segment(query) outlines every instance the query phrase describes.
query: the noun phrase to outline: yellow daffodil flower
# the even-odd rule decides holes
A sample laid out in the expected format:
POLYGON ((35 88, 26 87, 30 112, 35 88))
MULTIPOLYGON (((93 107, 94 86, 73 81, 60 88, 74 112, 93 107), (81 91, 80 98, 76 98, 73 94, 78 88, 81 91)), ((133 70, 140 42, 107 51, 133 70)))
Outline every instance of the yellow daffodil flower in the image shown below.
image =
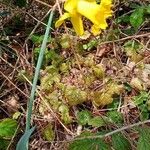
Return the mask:
POLYGON ((97 5, 96 0, 66 0, 64 6, 65 11, 67 11, 67 12, 63 14, 57 22, 56 21, 55 27, 59 27, 64 21, 65 20, 69 18, 77 35, 83 35, 84 31, 82 17, 83 16, 90 20, 93 24, 92 29, 91 27, 91 32, 95 35, 99 34, 101 31, 101 29, 106 29, 107 25, 106 19, 112 15, 112 9, 111 11, 112 4, 112 0, 101 0, 100 4, 98 4, 97 5))

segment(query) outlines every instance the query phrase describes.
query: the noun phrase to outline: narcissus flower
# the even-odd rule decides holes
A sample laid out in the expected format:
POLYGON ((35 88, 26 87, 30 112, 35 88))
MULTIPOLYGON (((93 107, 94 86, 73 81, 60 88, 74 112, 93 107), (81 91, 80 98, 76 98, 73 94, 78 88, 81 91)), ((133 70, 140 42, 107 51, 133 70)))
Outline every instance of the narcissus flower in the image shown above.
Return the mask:
POLYGON ((101 29, 106 29, 107 25, 108 27, 106 20, 108 17, 112 16, 112 9, 111 11, 112 4, 112 0, 101 0, 100 4, 98 4, 97 5, 96 0, 66 0, 64 6, 65 11, 66 11, 60 18, 57 22, 56 21, 55 27, 59 27, 66 19, 70 19, 70 20, 77 35, 83 35, 84 31, 82 16, 83 16, 90 20, 93 24, 91 30, 91 32, 95 35, 99 34, 101 31, 101 29))

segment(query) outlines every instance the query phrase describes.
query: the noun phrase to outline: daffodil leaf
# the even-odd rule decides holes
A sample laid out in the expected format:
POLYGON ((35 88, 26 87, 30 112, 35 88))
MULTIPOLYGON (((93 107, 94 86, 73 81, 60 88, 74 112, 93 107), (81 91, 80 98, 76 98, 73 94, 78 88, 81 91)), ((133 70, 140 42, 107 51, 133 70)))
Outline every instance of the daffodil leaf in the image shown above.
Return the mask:
POLYGON ((35 129, 35 127, 32 127, 30 130, 26 131, 22 137, 20 139, 17 145, 16 150, 28 150, 28 145, 29 139, 31 135, 35 129))

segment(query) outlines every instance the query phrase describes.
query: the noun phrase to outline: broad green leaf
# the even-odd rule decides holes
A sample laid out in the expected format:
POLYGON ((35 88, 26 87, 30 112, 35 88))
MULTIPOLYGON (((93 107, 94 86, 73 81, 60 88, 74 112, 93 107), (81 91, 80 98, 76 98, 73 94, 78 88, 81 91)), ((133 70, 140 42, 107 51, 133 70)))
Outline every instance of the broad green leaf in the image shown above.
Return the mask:
POLYGON ((110 118, 113 123, 123 123, 123 116, 120 112, 116 111, 110 111, 107 113, 107 117, 110 118))
POLYGON ((17 145, 16 150, 28 150, 28 145, 29 139, 31 135, 35 129, 35 127, 32 127, 30 130, 26 131, 22 137, 20 139, 17 145))
POLYGON ((99 127, 107 125, 107 124, 109 121, 109 119, 108 118, 104 116, 100 117, 101 116, 97 116, 95 117, 90 119, 88 123, 90 125, 93 127, 99 127))
MULTIPOLYGON (((148 111, 146 112, 140 112, 140 120, 142 121, 150 119, 149 118, 149 112, 148 111)), ((146 109, 147 109, 147 108, 146 107, 146 109)))
POLYGON ((108 105, 107 106, 108 109, 117 109, 119 105, 119 99, 118 98, 114 98, 112 103, 108 105))
POLYGON ((49 124, 45 127, 47 128, 44 128, 43 133, 44 138, 48 141, 49 141, 49 142, 54 140, 55 136, 55 134, 52 128, 52 126, 53 125, 49 124))
POLYGON ((150 128, 146 127, 145 128, 141 128, 140 131, 139 139, 138 142, 137 146, 137 150, 150 150, 150 128))
POLYGON ((141 91, 139 95, 133 97, 133 100, 135 104, 135 105, 139 106, 138 105, 142 104, 147 101, 149 97, 149 93, 148 93, 145 91, 141 91))
POLYGON ((131 14, 130 18, 130 22, 132 26, 136 29, 137 29, 141 26, 144 21, 144 9, 143 8, 139 8, 137 9, 131 14))
POLYGON ((143 121, 149 119, 149 114, 148 107, 146 103, 144 103, 138 106, 138 107, 140 110, 140 120, 143 121))
POLYGON ((131 144, 129 142, 122 134, 123 133, 116 133, 118 134, 113 134, 112 137, 112 143, 113 149, 118 150, 133 150, 131 148, 131 144))
POLYGON ((3 139, 0 138, 0 150, 6 150, 8 146, 10 141, 3 139))
POLYGON ((78 123, 82 125, 86 125, 88 123, 92 116, 90 112, 87 110, 83 110, 77 113, 77 119, 78 123))
POLYGON ((130 16, 128 15, 123 15, 119 17, 116 19, 116 21, 118 24, 123 22, 124 23, 129 23, 130 21, 130 16))
MULTIPOLYGON (((94 139, 90 138, 92 139, 85 139, 87 138, 80 140, 76 140, 71 143, 70 142, 69 149, 70 150, 108 150, 112 149, 104 142, 105 141, 99 138, 94 139)), ((79 136, 79 138, 82 137, 91 136, 98 135, 96 134, 88 133, 88 134, 79 136)))
POLYGON ((11 138, 15 133, 17 129, 17 121, 16 120, 7 118, 7 119, 2 120, 0 123, 0 137, 3 138, 11 138))

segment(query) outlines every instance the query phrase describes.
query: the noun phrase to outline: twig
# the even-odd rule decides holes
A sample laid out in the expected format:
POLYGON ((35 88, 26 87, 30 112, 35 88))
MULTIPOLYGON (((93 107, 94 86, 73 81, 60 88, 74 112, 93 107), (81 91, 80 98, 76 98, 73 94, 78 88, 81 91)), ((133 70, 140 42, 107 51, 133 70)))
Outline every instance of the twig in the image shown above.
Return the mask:
POLYGON ((53 6, 50 5, 44 2, 39 0, 35 0, 35 1, 48 7, 52 8, 53 6))
POLYGON ((12 85, 20 92, 25 96, 28 98, 29 98, 28 95, 27 95, 16 86, 4 73, 0 71, 0 72, 12 85))
POLYGON ((89 136, 85 137, 77 138, 75 138, 69 141, 74 141, 78 140, 89 139, 104 138, 105 138, 114 134, 122 131, 128 129, 141 125, 148 123, 150 123, 150 120, 145 120, 147 121, 140 122, 133 124, 125 126, 121 128, 115 130, 111 132, 107 133, 104 135, 89 136))
POLYGON ((30 38, 35 32, 35 31, 44 19, 48 16, 51 11, 51 8, 41 20, 40 22, 39 20, 34 28, 25 41, 24 47, 25 46, 27 42, 30 38))
POLYGON ((123 41, 134 38, 139 38, 143 37, 150 36, 150 32, 148 33, 137 35, 130 36, 116 40, 112 41, 101 42, 100 44, 103 44, 114 43, 123 41))

